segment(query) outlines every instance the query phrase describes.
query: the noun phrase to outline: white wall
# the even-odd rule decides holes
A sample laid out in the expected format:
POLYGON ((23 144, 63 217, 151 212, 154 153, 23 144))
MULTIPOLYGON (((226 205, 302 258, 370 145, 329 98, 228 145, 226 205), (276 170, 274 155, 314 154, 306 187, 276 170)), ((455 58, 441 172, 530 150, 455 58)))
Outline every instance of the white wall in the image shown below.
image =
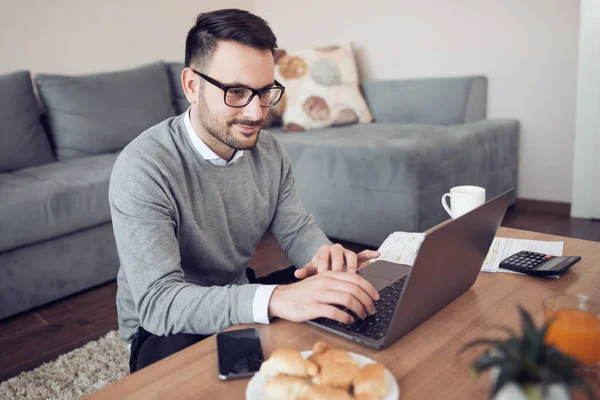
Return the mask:
POLYGON ((489 77, 488 117, 515 118, 522 123, 520 149, 519 198, 571 202, 572 186, 579 4, 579 0, 388 0, 312 0, 294 1, 254 0, 254 12, 269 21, 283 48, 294 49, 350 41, 354 43, 358 54, 359 70, 363 79, 382 79, 483 74, 489 77))
POLYGON ((581 18, 579 42, 579 60, 577 98, 574 171, 573 188, 572 216, 588 218, 600 218, 600 160, 598 156, 600 152, 600 0, 581 0, 581 18))
POLYGON ((456 0, 449 2, 445 0, 302 0, 178 0, 170 2, 155 0, 90 1, 62 0, 0 0, 0 73, 26 68, 34 72, 75 74, 128 68, 157 60, 183 60, 185 36, 197 13, 217 8, 234 7, 252 10, 270 23, 279 39, 280 46, 292 49, 352 40, 358 53, 359 69, 363 79, 377 79, 484 74, 489 77, 488 116, 516 118, 522 122, 520 173, 520 198, 571 202, 572 189, 577 50, 579 24, 579 0, 456 0))
POLYGON ((186 33, 194 24, 197 13, 219 8, 231 7, 252 9, 252 0, 176 0, 172 1, 150 0, 105 0, 101 1, 83 0, 0 0, 0 73, 29 68, 33 72, 75 74, 104 71, 133 67, 158 60, 183 61, 184 57, 186 33))

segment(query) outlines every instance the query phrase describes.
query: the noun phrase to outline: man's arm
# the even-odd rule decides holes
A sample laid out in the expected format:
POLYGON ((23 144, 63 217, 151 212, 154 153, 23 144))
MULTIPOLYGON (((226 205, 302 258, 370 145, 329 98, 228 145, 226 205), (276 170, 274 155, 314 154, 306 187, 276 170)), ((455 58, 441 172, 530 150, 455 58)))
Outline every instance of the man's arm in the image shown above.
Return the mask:
POLYGON ((174 213, 176 212, 167 183, 160 171, 160 166, 149 156, 140 152, 133 154, 125 149, 115 164, 110 182, 109 197, 112 220, 120 262, 125 274, 133 300, 136 312, 144 329, 157 335, 164 335, 178 333, 211 334, 236 324, 253 323, 252 302, 258 284, 204 287, 185 282, 180 257, 174 213))
MULTIPOLYGON (((296 271, 296 277, 303 280, 294 284, 276 286, 268 303, 268 316, 278 317, 297 322, 310 320, 315 318, 324 317, 347 323, 353 322, 351 316, 334 305, 347 307, 360 317, 365 318, 376 311, 372 300, 379 299, 379 295, 371 284, 355 273, 341 272, 344 264, 356 270, 357 255, 339 245, 332 245, 323 232, 316 225, 313 218, 304 208, 296 191, 289 157, 278 142, 282 158, 282 176, 277 207, 270 228, 288 256, 297 267, 304 267, 296 271)), ((377 256, 378 252, 361 252, 361 258, 377 256)))
POLYGON ((338 244, 333 245, 316 224, 313 217, 305 209, 296 191, 295 182, 289 157, 286 152, 277 141, 282 157, 282 177, 277 208, 271 225, 271 229, 285 252, 299 270, 295 274, 298 279, 303 279, 312 275, 330 270, 335 271, 346 271, 354 273, 362 262, 379 256, 378 251, 365 250, 358 255, 338 244))
POLYGON ((277 141, 278 147, 282 157, 281 172, 281 180, 277 205, 270 229, 293 264, 298 268, 302 267, 308 263, 322 245, 332 245, 324 233, 316 224, 313 217, 305 209, 296 190, 291 164, 288 154, 277 141))

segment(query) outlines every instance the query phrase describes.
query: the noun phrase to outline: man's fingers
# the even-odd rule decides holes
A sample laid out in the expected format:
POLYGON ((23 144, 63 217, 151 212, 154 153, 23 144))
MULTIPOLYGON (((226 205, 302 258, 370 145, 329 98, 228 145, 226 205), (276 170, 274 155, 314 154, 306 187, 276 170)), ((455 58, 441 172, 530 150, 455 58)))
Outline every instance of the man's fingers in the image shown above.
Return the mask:
POLYGON ((323 303, 331 304, 335 304, 346 307, 352 311, 361 318, 364 319, 368 317, 370 313, 366 310, 364 306, 351 294, 339 291, 325 291, 319 294, 319 301, 323 303))
POLYGON ((344 254, 345 256, 346 264, 347 266, 346 271, 350 273, 356 273, 357 267, 357 255, 353 252, 349 250, 345 250, 344 254))
POLYGON ((346 324, 350 324, 354 322, 353 318, 347 313, 339 309, 332 305, 323 303, 319 299, 320 295, 328 290, 315 290, 315 287, 307 281, 303 281, 288 285, 280 285, 276 287, 269 301, 269 315, 286 319, 295 322, 303 322, 322 317, 332 319, 346 324))
POLYGON ((329 270, 329 258, 330 254, 329 247, 330 246, 324 245, 320 247, 315 255, 315 259, 312 264, 316 263, 317 271, 319 274, 325 272, 329 270))
POLYGON ((316 269, 312 263, 310 263, 305 266, 295 271, 294 274, 296 278, 301 280, 316 274, 316 269))
MULTIPOLYGON (((326 286, 329 291, 336 291, 351 295, 361 304, 363 309, 368 313, 371 314, 375 313, 375 309, 372 298, 368 292, 358 285, 350 280, 334 279, 328 279, 326 286)), ((354 276, 358 277, 358 275, 353 275, 342 272, 338 273, 334 276, 354 276)), ((349 307, 346 303, 342 305, 349 307)), ((363 315, 357 312, 356 315, 363 315)))
POLYGON ((374 287, 366 280, 357 274, 338 273, 331 271, 326 274, 326 276, 330 277, 337 281, 343 281, 348 282, 360 287, 370 298, 375 300, 379 300, 379 295, 374 287))
POLYGON ((327 318, 346 324, 351 324, 355 321, 349 314, 333 306, 325 304, 320 304, 315 308, 315 312, 320 316, 327 318))
POLYGON ((298 269, 294 272, 294 276, 298 279, 302 280, 309 276, 307 267, 303 267, 303 268, 298 269))
POLYGON ((330 269, 333 271, 343 271, 344 263, 344 248, 339 244, 335 244, 330 247, 331 261, 332 268, 330 269))
POLYGON ((357 254, 358 262, 361 263, 368 260, 379 257, 380 256, 380 252, 379 251, 371 250, 365 250, 357 254))

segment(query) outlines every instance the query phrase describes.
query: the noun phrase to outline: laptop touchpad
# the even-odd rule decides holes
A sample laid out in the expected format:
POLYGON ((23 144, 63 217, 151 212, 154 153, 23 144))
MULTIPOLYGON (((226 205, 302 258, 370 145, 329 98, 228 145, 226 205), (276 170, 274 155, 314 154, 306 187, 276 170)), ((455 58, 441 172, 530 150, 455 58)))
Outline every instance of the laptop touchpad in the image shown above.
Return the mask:
POLYGON ((359 271, 356 273, 373 285, 374 288, 378 291, 385 287, 391 283, 391 281, 376 277, 372 276, 362 273, 362 271, 359 271))
POLYGON ((374 277, 381 278, 385 280, 392 281, 396 280, 409 273, 411 267, 407 265, 403 264, 399 264, 381 260, 378 260, 368 265, 361 270, 363 276, 368 275, 374 277))

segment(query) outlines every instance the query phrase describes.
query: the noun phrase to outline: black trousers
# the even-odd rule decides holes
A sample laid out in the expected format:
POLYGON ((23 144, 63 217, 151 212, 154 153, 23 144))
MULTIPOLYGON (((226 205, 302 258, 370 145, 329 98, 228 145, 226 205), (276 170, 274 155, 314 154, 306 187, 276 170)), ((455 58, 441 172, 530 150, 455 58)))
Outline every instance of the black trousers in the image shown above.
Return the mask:
MULTIPOLYGON (((177 334, 166 336, 157 336, 147 331, 141 326, 137 329, 132 342, 129 362, 130 372, 132 373, 156 362, 190 346, 210 336, 208 335, 182 334, 177 334)), ((256 278, 254 271, 251 268, 246 270, 248 278, 251 283, 268 284, 286 284, 299 281, 294 276, 295 267, 292 266, 286 269, 277 271, 265 277, 260 278, 256 278)))

